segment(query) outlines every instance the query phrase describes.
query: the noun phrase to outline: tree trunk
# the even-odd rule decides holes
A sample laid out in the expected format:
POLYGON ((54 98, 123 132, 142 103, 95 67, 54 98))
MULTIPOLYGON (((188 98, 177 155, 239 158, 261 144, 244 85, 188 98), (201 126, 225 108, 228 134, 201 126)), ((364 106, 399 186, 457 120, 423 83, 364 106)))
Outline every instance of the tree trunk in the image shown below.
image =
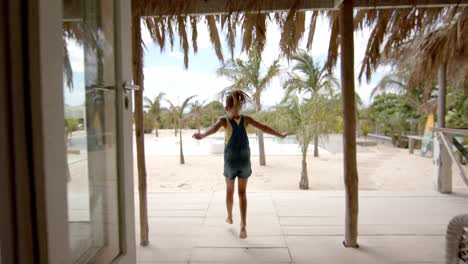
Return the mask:
POLYGON ((356 120, 354 76, 354 66, 353 13, 353 0, 344 0, 340 8, 339 20, 340 32, 341 64, 341 79, 343 110, 343 145, 344 167, 345 198, 346 200, 345 223, 345 239, 343 242, 345 247, 358 247, 357 241, 358 229, 358 178, 356 156, 356 120))
POLYGON ((318 157, 319 155, 318 142, 319 144, 319 138, 318 136, 314 136, 314 157, 318 157))
POLYGON ((307 148, 304 153, 304 150, 303 152, 302 159, 301 178, 300 183, 299 185, 300 189, 305 190, 309 189, 308 175, 307 168, 307 160, 306 162, 307 154, 307 148))
MULTIPOLYGON (((260 166, 266 166, 265 148, 264 143, 264 136, 262 131, 258 130, 257 134, 259 147, 259 158, 260 166)), ((256 110, 257 112, 261 111, 261 107, 260 98, 258 97, 254 100, 256 100, 256 110)))
POLYGON ((158 128, 156 128, 155 131, 155 136, 158 137, 159 137, 158 128))
POLYGON ((184 156, 183 151, 182 133, 181 129, 179 129, 180 146, 180 164, 185 164, 184 156))
MULTIPOLYGON (((143 111, 143 58, 140 22, 140 15, 136 13, 134 5, 132 5, 133 12, 132 13, 132 26, 133 66, 133 77, 136 84, 140 86, 140 90, 135 91, 135 109, 134 107, 136 138, 137 164, 138 168, 138 178, 139 200, 140 226, 140 243, 143 247, 149 244, 149 240, 148 236, 149 230, 148 224, 147 201, 146 171, 144 149, 144 129, 143 120, 144 120, 143 111)), ((136 3, 132 0, 132 4, 136 3)))
POLYGON ((174 130, 175 136, 176 137, 177 137, 178 129, 176 126, 174 130))
POLYGON ((259 150, 259 154, 260 166, 265 166, 266 164, 265 152, 264 141, 264 136, 262 131, 258 131, 258 136, 259 150))
POLYGON ((446 70, 447 66, 446 64, 442 64, 439 68, 439 93, 438 97, 437 118, 437 124, 439 128, 445 128, 446 103, 446 70))

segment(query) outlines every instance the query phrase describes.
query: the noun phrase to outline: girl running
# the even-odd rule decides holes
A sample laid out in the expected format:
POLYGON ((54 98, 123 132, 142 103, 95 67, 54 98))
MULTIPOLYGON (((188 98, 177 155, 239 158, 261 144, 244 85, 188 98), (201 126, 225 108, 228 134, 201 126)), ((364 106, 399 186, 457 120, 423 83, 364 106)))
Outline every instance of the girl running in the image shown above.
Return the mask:
POLYGON ((246 130, 247 125, 251 125, 260 130, 266 133, 282 138, 286 137, 288 133, 280 133, 276 131, 268 126, 258 122, 249 116, 241 115, 240 112, 247 101, 248 97, 245 93, 239 90, 235 90, 228 94, 225 103, 225 108, 227 112, 227 117, 220 117, 216 123, 202 133, 194 133, 193 138, 200 140, 208 136, 217 132, 221 127, 225 128, 224 170, 224 174, 226 183, 226 196, 227 216, 226 223, 233 224, 232 213, 235 177, 238 177, 238 191, 241 217, 240 230, 240 238, 244 239, 247 237, 246 224, 247 201, 246 190, 248 178, 252 172, 251 167, 249 142, 246 130))

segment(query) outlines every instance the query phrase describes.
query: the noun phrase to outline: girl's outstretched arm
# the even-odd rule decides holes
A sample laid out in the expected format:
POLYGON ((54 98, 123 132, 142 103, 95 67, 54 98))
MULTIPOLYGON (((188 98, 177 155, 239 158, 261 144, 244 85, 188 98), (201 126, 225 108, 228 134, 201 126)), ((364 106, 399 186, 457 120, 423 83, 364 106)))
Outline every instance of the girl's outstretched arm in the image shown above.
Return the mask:
POLYGON ((210 127, 204 132, 202 133, 194 133, 192 137, 196 139, 200 140, 204 138, 217 132, 221 127, 225 127, 226 125, 226 119, 225 117, 221 117, 210 127))
POLYGON ((244 116, 246 123, 252 125, 263 132, 269 134, 282 138, 285 138, 288 134, 287 132, 283 133, 278 132, 272 128, 266 125, 259 122, 248 116, 244 116))

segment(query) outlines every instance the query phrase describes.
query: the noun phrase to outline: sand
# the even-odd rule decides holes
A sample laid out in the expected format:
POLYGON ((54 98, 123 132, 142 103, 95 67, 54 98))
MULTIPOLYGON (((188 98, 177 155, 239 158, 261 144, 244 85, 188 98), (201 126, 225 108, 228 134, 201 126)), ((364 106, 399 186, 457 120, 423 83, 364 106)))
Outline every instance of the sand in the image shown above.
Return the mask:
MULTIPOLYGON (((198 141, 190 138, 194 131, 184 130, 183 135, 183 142, 185 157, 185 164, 181 165, 179 161, 179 140, 174 135, 174 130, 160 131, 160 137, 156 138, 154 134, 145 135, 148 192, 180 192, 215 191, 224 190, 225 184, 223 174, 222 133, 217 133, 213 137, 219 139, 198 141)), ((384 144, 370 147, 358 147, 357 160, 358 164, 359 186, 361 190, 410 190, 428 191, 433 190, 433 179, 435 172, 435 167, 431 158, 421 157, 417 151, 413 154, 409 154, 407 149, 399 149, 384 144)), ((252 159, 252 175, 249 181, 249 191, 282 191, 299 190, 299 184, 301 169, 301 154, 296 144, 278 144, 269 139, 266 144, 266 156, 267 166, 259 166, 258 147, 254 139, 251 141, 252 159)), ((343 190, 343 160, 341 135, 331 135, 328 140, 321 142, 320 147, 320 157, 314 157, 310 152, 307 159, 310 190, 343 190)), ((457 169, 453 165, 453 179, 454 189, 467 189, 459 176, 457 169)), ((137 190, 138 182, 135 156, 135 190, 137 190)))

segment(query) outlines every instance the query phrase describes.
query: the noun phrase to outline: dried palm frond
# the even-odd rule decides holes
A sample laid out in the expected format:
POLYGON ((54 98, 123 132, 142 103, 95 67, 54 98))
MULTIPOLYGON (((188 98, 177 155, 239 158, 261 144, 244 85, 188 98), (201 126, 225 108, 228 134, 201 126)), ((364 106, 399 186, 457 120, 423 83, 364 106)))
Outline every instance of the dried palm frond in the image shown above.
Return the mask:
POLYGON ((255 27, 254 25, 255 33, 255 44, 259 51, 262 52, 264 48, 266 41, 266 14, 262 13, 259 13, 255 14, 255 27))
POLYGON ((179 37, 180 35, 180 45, 181 45, 184 52, 184 64, 185 68, 188 68, 188 55, 189 49, 188 38, 187 36, 185 23, 186 17, 178 16, 177 18, 179 37))
POLYGON ((306 47, 309 51, 312 47, 314 37, 316 25, 316 23, 319 13, 318 11, 313 11, 311 16, 309 30, 307 42, 306 47))
POLYGON ((172 18, 170 17, 169 16, 166 20, 167 24, 167 28, 169 36, 171 51, 173 50, 174 40, 174 31, 172 27, 172 18))
MULTIPOLYGON (((356 10, 354 17, 354 29, 357 31, 369 28, 371 32, 359 73, 360 79, 364 75, 368 81, 378 66, 391 60, 392 56, 402 56, 415 39, 441 28, 441 25, 448 25, 450 21, 466 15, 462 6, 443 8, 439 7, 433 8, 371 9, 356 10)), ((289 57, 296 52, 305 30, 305 14, 297 7, 303 4, 303 0, 296 0, 290 1, 288 10, 276 12, 270 16, 261 9, 265 6, 274 5, 273 0, 247 0, 243 1, 227 0, 225 6, 226 13, 219 15, 211 15, 207 25, 213 45, 219 58, 223 58, 220 42, 220 38, 217 26, 226 30, 226 39, 232 58, 234 53, 236 31, 239 29, 242 34, 241 42, 242 51, 249 51, 254 43, 260 50, 264 46, 267 22, 276 23, 281 31, 280 47, 282 55, 289 57)), ((164 44, 165 31, 169 33, 172 48, 173 37, 173 25, 177 19, 171 20, 179 16, 186 16, 189 10, 194 10, 201 1, 193 0, 176 0, 170 1, 148 0, 135 0, 138 9, 134 13, 147 14, 156 11, 160 14, 166 14, 158 22, 152 21, 151 26, 155 27, 152 33, 160 46, 164 44), (160 29, 158 34, 156 27, 160 29)), ((339 12, 335 10, 324 12, 330 23, 331 31, 326 66, 330 72, 336 64, 339 52, 339 25, 338 20, 339 12)), ((312 48, 317 17, 323 12, 313 11, 308 27, 307 50, 312 48)), ((192 27, 192 43, 194 51, 198 50, 196 42, 196 22, 192 15, 189 20, 192 27)), ((459 45, 465 47, 468 43, 458 40, 459 45)), ((460 64, 462 60, 452 57, 451 60, 460 64)), ((456 48, 451 46, 446 50, 452 50, 456 48)), ((458 38, 461 39, 462 34, 457 34, 458 38)), ((440 31, 449 34, 445 29, 440 31)), ((450 62, 447 67, 451 69, 450 62)))
POLYGON ((253 30, 255 22, 255 18, 254 15, 249 14, 245 14, 243 19, 242 28, 243 32, 242 45, 242 51, 248 51, 250 48, 252 44, 253 40, 253 30))
POLYGON ((193 50, 195 54, 198 52, 197 38, 198 38, 197 24, 198 20, 196 16, 190 16, 190 20, 192 31, 192 40, 193 50))
POLYGON ((153 41, 157 43, 160 47, 160 48, 161 53, 164 48, 165 42, 165 37, 163 33, 161 32, 160 27, 161 21, 160 23, 160 18, 155 17, 153 18, 146 18, 145 20, 145 24, 148 30, 153 41))
MULTIPOLYGON (((386 55, 387 59, 396 63, 411 63, 411 73, 407 88, 412 89, 422 84, 425 88, 425 92, 426 98, 430 94, 433 84, 437 79, 437 73, 440 65, 447 64, 447 76, 453 87, 464 80, 468 72, 468 49, 466 46, 468 42, 468 10, 464 7, 455 17, 452 10, 445 10, 445 19, 450 20, 439 24, 437 29, 432 28, 414 37, 402 45, 392 49, 386 55)), ((439 14, 434 15, 439 17, 439 14)))
POLYGON ((325 69, 326 68, 328 72, 332 72, 333 68, 336 64, 338 56, 338 50, 340 41, 339 36, 340 38, 339 17, 339 13, 336 11, 331 11, 327 13, 330 21, 330 37, 328 53, 327 58, 325 65, 325 69))
POLYGON ((87 29, 85 24, 81 22, 77 22, 64 22, 63 25, 63 33, 62 33, 64 49, 63 74, 65 81, 70 90, 74 89, 73 88, 73 71, 70 59, 70 56, 68 48, 68 40, 74 40, 78 45, 82 46, 86 44, 87 48, 94 50, 98 49, 97 40, 97 36, 91 32, 94 32, 87 29))
POLYGON ((63 70, 63 74, 65 78, 66 83, 69 88, 70 91, 73 90, 73 71, 71 65, 69 54, 66 42, 64 39, 64 55, 63 70))
POLYGON ((227 39, 229 50, 230 48, 231 59, 234 59, 235 40, 235 33, 236 25, 233 19, 229 16, 227 22, 227 39))
POLYGON ((302 37, 305 30, 305 13, 297 10, 300 1, 296 0, 292 5, 287 15, 282 23, 282 31, 280 41, 280 47, 282 54, 288 57, 292 55, 297 51, 299 42, 302 37))
POLYGON ((361 79, 364 72, 365 72, 367 81, 370 81, 371 77, 371 73, 375 70, 379 63, 380 59, 380 46, 384 40, 384 36, 386 32, 388 24, 388 21, 393 11, 383 10, 379 10, 379 23, 376 24, 371 32, 367 45, 365 55, 358 78, 361 79))
POLYGON ((206 20, 209 30, 210 35, 210 39, 213 44, 217 56, 220 61, 224 61, 222 51, 221 44, 215 19, 213 15, 207 15, 209 16, 205 16, 206 20))

